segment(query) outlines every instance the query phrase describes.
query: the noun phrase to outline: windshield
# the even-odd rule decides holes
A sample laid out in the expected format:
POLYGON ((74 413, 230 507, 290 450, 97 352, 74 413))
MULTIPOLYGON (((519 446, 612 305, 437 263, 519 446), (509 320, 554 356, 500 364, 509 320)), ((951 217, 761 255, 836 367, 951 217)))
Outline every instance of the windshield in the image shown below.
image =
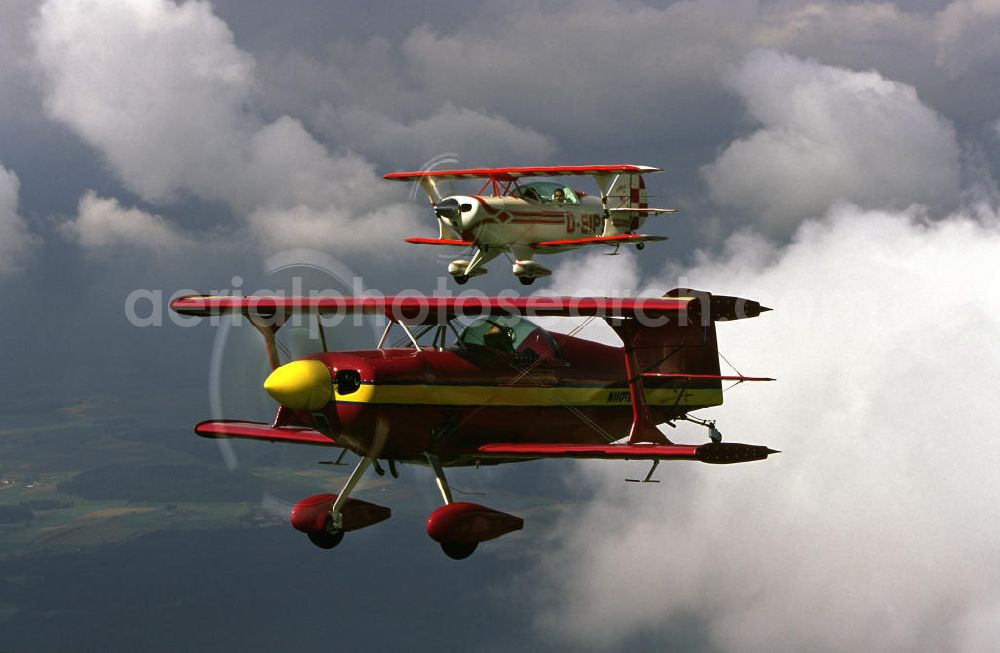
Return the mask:
POLYGON ((555 182, 540 181, 519 185, 519 192, 513 193, 527 201, 546 203, 569 204, 578 204, 579 200, 574 191, 567 186, 555 182))
POLYGON ((505 355, 528 359, 547 358, 558 358, 557 346, 549 333, 528 320, 512 316, 490 316, 475 321, 463 330, 459 338, 460 344, 464 346, 478 346, 487 348, 505 355))

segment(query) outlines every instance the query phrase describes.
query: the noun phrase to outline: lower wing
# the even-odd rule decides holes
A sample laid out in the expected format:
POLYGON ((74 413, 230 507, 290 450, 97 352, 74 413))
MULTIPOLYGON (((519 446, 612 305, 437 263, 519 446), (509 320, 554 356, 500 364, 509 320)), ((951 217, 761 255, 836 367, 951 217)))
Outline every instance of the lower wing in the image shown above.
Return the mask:
POLYGON ((557 248, 578 247, 590 245, 608 245, 635 244, 667 240, 668 237, 639 234, 622 234, 609 236, 597 236, 574 239, 564 239, 532 243, 530 247, 539 249, 550 248, 557 248))
POLYGON ((440 239, 417 237, 405 238, 405 242, 412 244, 439 245, 440 246, 474 246, 476 242, 462 240, 446 239, 438 238, 440 239))
POLYGON ((196 425, 194 430, 199 436, 215 439, 226 439, 231 438, 240 439, 263 440, 273 442, 283 442, 324 446, 338 446, 334 440, 319 432, 311 429, 300 427, 275 427, 264 423, 228 420, 202 422, 196 425))
POLYGON ((768 455, 778 452, 765 446, 736 443, 709 442, 699 445, 636 445, 614 444, 604 445, 541 443, 500 443, 483 445, 477 450, 481 457, 540 459, 545 458, 650 460, 690 460, 716 464, 727 464, 767 459, 768 455))

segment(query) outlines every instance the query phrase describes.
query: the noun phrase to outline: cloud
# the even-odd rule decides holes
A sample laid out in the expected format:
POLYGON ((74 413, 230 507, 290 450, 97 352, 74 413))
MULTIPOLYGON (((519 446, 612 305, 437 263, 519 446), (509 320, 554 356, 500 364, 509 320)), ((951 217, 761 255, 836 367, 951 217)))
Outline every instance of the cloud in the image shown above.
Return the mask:
POLYGON ((947 208, 956 207, 959 196, 959 148, 952 125, 921 103, 912 87, 883 78, 876 72, 857 72, 803 60, 773 51, 758 51, 749 55, 730 82, 761 129, 734 141, 703 171, 713 200, 757 218, 774 232, 790 232, 802 220, 822 214, 835 201, 846 200, 870 207, 904 207, 912 202, 947 208))
MULTIPOLYGON (((36 57, 46 79, 45 110, 98 150, 125 185, 147 201, 163 204, 192 195, 211 202, 222 202, 242 217, 265 212, 285 244, 310 244, 309 235, 297 237, 291 226, 298 223, 304 206, 322 223, 323 216, 340 216, 329 224, 330 229, 402 199, 402 193, 386 188, 371 164, 357 154, 333 154, 307 131, 300 121, 287 115, 266 122, 255 111, 255 59, 237 47, 231 31, 206 2, 176 3, 166 0, 116 2, 104 1, 51 0, 42 6, 34 33, 36 57)), ((357 241, 355 247, 385 251, 385 243, 357 241)), ((384 212, 387 219, 401 218, 406 212, 398 208, 384 212)), ((273 242, 259 241, 262 249, 273 250, 273 242)), ((261 233, 251 225, 248 233, 261 233)))
MULTIPOLYGON (((607 649, 637 636, 666 637, 663 625, 690 616, 702 622, 711 644, 723 651, 823 650, 958 651, 1000 638, 996 610, 1000 597, 999 525, 991 518, 1000 488, 995 471, 1000 445, 992 435, 1000 415, 994 396, 1000 377, 1000 307, 990 292, 1000 240, 1000 218, 989 208, 932 222, 916 210, 892 213, 839 205, 823 219, 803 224, 790 247, 778 249, 758 236, 743 234, 721 256, 704 255, 697 265, 636 285, 655 292, 674 285, 680 273, 691 286, 758 299, 777 309, 758 318, 719 327, 720 350, 744 372, 776 375, 778 383, 737 388, 713 414, 729 440, 768 444, 785 452, 765 462, 729 467, 675 465, 659 474, 664 483, 651 490, 621 482, 636 465, 580 464, 573 483, 589 483, 595 497, 589 507, 553 528, 555 540, 532 573, 542 573, 551 590, 536 597, 540 625, 573 645, 607 649)), ((679 441, 703 441, 704 432, 680 429, 670 435, 679 441)), ((601 279, 589 276, 577 282, 594 286, 601 279)))
POLYGON ((761 23, 747 31, 754 45, 781 50, 803 58, 814 58, 826 64, 858 70, 874 69, 884 76, 914 86, 923 102, 955 123, 961 132, 971 133, 991 118, 1000 99, 1000 43, 997 36, 999 13, 995 1, 958 0, 943 6, 936 12, 899 3, 871 2, 846 4, 809 2, 805 3, 778 3, 761 9, 761 23))
POLYGON ((134 208, 123 208, 116 199, 99 197, 94 191, 87 191, 79 201, 77 217, 62 226, 63 233, 88 250, 105 250, 127 246, 132 246, 154 253, 168 254, 173 253, 190 243, 186 236, 160 216, 134 208))
POLYGON ((938 46, 937 63, 951 75, 956 77, 985 69, 1000 73, 1000 5, 991 0, 958 0, 949 4, 936 15, 934 37, 938 46))
MULTIPOLYGON (((949 82, 988 70, 998 59, 991 56, 990 3, 956 1, 937 14, 887 3, 773 2, 694 0, 659 7, 627 2, 552 3, 513 10, 482 5, 474 12, 456 12, 451 20, 418 24, 399 42, 369 32, 323 44, 323 56, 308 56, 301 51, 267 58, 265 94, 275 107, 294 107, 300 114, 325 101, 336 110, 382 113, 405 125, 434 114, 443 102, 496 114, 517 125, 553 136, 562 147, 574 152, 573 144, 584 138, 588 147, 636 147, 651 136, 674 136, 673 154, 688 146, 693 130, 701 139, 731 131, 718 124, 737 118, 721 90, 725 71, 755 48, 772 48, 852 69, 876 69, 889 78, 903 80, 962 114, 965 105, 979 105, 985 90, 949 82), (952 59, 974 55, 981 66, 955 68, 952 59), (975 48, 963 40, 963 30, 979 30, 975 48)), ((367 131, 355 135, 359 141, 377 134, 367 131)))
POLYGON ((716 113, 711 105, 701 105, 694 111, 685 103, 714 80, 738 52, 745 37, 736 26, 754 22, 755 2, 679 2, 662 9, 633 3, 586 2, 572 5, 532 6, 530 10, 510 11, 506 7, 489 17, 478 16, 473 23, 446 31, 425 26, 416 27, 399 47, 408 75, 434 96, 467 106, 487 105, 518 122, 571 140, 642 139, 650 128, 660 134, 665 126, 676 125, 677 112, 693 119, 716 113), (681 88, 688 92, 687 98, 676 97, 681 88))
POLYGON ((151 201, 165 201, 182 190, 211 196, 230 193, 228 177, 238 168, 245 139, 257 127, 243 109, 252 91, 253 59, 236 47, 228 27, 212 13, 209 3, 189 2, 179 5, 164 0, 117 2, 79 2, 72 0, 54 0, 42 5, 35 33, 37 59, 47 78, 45 108, 50 116, 70 126, 78 135, 101 152, 128 187, 151 201))
POLYGON ((396 161, 396 165, 416 166, 443 152, 456 152, 460 159, 476 165, 508 164, 512 161, 547 161, 556 149, 552 138, 529 128, 518 127, 503 117, 456 106, 447 101, 440 109, 425 117, 403 122, 379 112, 355 107, 336 109, 327 104, 318 119, 318 127, 333 140, 365 151, 384 160, 396 161))
POLYGON ((21 270, 23 262, 31 248, 37 243, 37 238, 30 234, 23 219, 18 213, 18 199, 20 184, 19 178, 15 172, 6 168, 0 162, 0 277, 11 275, 21 270))
POLYGON ((253 211, 248 217, 250 228, 260 242, 267 242, 276 250, 295 248, 304 240, 316 247, 335 249, 342 251, 359 250, 366 251, 380 247, 391 250, 393 246, 420 229, 413 218, 411 208, 396 204, 364 214, 349 214, 332 205, 321 210, 302 205, 290 208, 271 209, 263 208, 253 211))
POLYGON ((934 58, 936 51, 933 41, 933 16, 917 11, 909 11, 893 3, 871 2, 840 4, 826 2, 777 3, 763 9, 749 39, 754 47, 780 50, 804 58, 815 58, 827 64, 856 69, 877 68, 885 77, 909 79, 914 84, 936 74, 934 58))
POLYGON ((24 123, 30 123, 37 120, 38 110, 37 90, 32 83, 32 62, 29 53, 27 29, 32 14, 37 8, 37 3, 32 0, 0 0, 0 13, 4 17, 0 24, 0 60, 3 64, 0 68, 0 121, 6 124, 13 123, 23 128, 24 123))
POLYGON ((311 116, 308 124, 334 137, 349 128, 344 123, 363 125, 349 135, 352 146, 370 156, 385 156, 387 162, 401 155, 423 161, 442 151, 457 151, 464 160, 496 159, 519 151, 499 137, 503 133, 532 144, 517 160, 536 161, 550 151, 534 135, 541 134, 559 149, 551 154, 589 162, 596 148, 632 149, 658 135, 683 132, 688 138, 693 128, 711 124, 722 114, 736 117, 738 108, 718 86, 716 79, 741 50, 746 25, 754 20, 756 1, 710 1, 672 3, 667 9, 619 2, 554 3, 521 7, 477 5, 474 11, 449 11, 448 20, 422 21, 403 32, 403 39, 387 39, 381 32, 334 39, 309 55, 299 51, 261 56, 262 91, 271 110, 311 116), (451 145, 411 154, 414 145, 398 141, 401 152, 387 151, 386 136, 373 127, 384 126, 393 134, 403 129, 423 147, 425 141, 413 128, 443 129, 446 120, 452 121, 451 145), (477 124, 486 131, 478 141, 470 134, 477 124))

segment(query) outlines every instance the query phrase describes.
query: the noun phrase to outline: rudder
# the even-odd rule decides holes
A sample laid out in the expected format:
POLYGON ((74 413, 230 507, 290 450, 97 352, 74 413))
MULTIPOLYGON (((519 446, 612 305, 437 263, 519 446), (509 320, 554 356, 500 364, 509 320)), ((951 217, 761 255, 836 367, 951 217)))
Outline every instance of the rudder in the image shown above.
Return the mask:
POLYGON ((641 226, 647 214, 640 212, 633 212, 626 209, 648 209, 648 202, 646 188, 642 175, 636 174, 619 174, 612 183, 605 206, 609 210, 606 218, 603 236, 611 236, 631 233, 641 226))

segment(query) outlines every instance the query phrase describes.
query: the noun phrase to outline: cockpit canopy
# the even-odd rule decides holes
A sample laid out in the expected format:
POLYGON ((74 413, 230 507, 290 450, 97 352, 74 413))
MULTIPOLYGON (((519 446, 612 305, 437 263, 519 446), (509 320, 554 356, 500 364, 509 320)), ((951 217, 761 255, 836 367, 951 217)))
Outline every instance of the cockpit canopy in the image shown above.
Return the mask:
POLYGON ((518 189, 510 194, 531 202, 544 203, 571 204, 579 204, 579 199, 574 191, 569 187, 556 182, 546 181, 538 181, 519 185, 518 189), (561 191, 563 198, 559 197, 557 191, 561 191))
POLYGON ((434 320, 422 324, 402 325, 403 336, 389 340, 390 332, 398 322, 390 320, 377 349, 412 347, 419 349, 426 347, 436 349, 465 350, 472 354, 487 352, 512 359, 519 363, 528 363, 540 359, 551 361, 563 360, 556 339, 546 330, 526 319, 516 316, 491 315, 468 322, 463 316, 452 316, 447 323, 440 323, 434 320), (455 335, 456 339, 449 347, 448 332, 455 335))
POLYGON ((549 359, 559 358, 558 347, 549 332, 524 318, 510 316, 489 316, 473 322, 463 330, 459 337, 459 344, 464 347, 485 347, 501 354, 528 360, 532 360, 543 357, 549 359))

